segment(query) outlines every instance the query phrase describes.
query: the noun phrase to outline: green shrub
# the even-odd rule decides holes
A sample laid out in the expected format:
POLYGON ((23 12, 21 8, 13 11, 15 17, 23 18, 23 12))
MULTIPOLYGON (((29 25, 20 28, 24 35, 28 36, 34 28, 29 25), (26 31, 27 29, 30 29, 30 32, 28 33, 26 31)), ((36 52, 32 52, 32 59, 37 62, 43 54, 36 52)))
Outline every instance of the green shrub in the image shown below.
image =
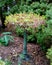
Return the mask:
POLYGON ((46 20, 46 26, 42 26, 40 27, 38 32, 36 34, 38 44, 40 44, 42 48, 42 49, 47 50, 44 48, 49 48, 52 43, 52 20, 48 20, 47 22, 46 20))
POLYGON ((33 9, 36 9, 40 7, 40 3, 38 2, 33 2, 31 5, 32 10, 33 9))
POLYGON ((23 36, 23 32, 24 32, 23 26, 26 28, 28 35, 27 39, 28 38, 28 41, 34 41, 36 37, 36 33, 38 31, 38 27, 43 24, 44 25, 45 24, 45 16, 41 16, 34 13, 19 13, 19 14, 12 14, 6 17, 6 20, 5 20, 5 25, 7 25, 7 27, 11 30, 13 29, 14 30, 14 28, 16 29, 16 32, 18 36, 23 36), (20 27, 18 25, 20 25, 20 27), (22 27, 21 27, 22 24, 22 27), (26 27, 25 27, 26 26, 26 27))
POLYGON ((46 54, 47 58, 50 59, 50 65, 52 65, 52 45, 51 48, 49 48, 46 54))
POLYGON ((16 28, 16 32, 18 36, 23 36, 23 32, 24 32, 23 28, 22 28, 18 26, 16 28))
MULTIPOLYGON (((44 51, 48 50, 46 49, 49 48, 52 42, 52 20, 46 21, 46 24, 45 25, 41 25, 41 26, 35 29, 35 32, 34 29, 28 28, 27 29, 28 33, 27 40, 29 42, 33 42, 34 41, 39 44, 44 51)), ((20 28, 18 28, 17 26, 16 31, 17 35, 22 36, 23 36, 23 32, 24 32, 23 28, 18 27, 20 28)))
MULTIPOLYGON (((7 0, 4 0, 0 1, 0 7, 6 6, 5 5, 6 2, 8 6, 9 4, 10 9, 10 13, 11 13, 13 13, 11 14, 18 12, 16 13, 25 12, 34 12, 41 15, 46 15, 45 11, 46 13, 46 10, 50 9, 51 6, 52 8, 52 3, 49 4, 44 2, 38 2, 30 0, 25 0, 27 1, 21 0, 19 2, 19 0, 15 3, 17 4, 13 6, 13 0, 9 0, 5 1, 7 0), (31 5, 30 3, 31 1, 31 5)), ((4 12, 6 16, 8 13, 9 15, 9 13, 5 12, 4 12), (7 13, 7 14, 6 14, 6 13, 7 13)), ((46 1, 48 0, 45 0, 46 1)), ((44 1, 44 0, 43 0, 43 1, 44 1)))
POLYGON ((12 7, 11 6, 10 13, 12 13, 13 14, 18 12, 18 6, 16 5, 12 7))
POLYGON ((46 11, 50 9, 51 6, 52 8, 51 4, 52 6, 52 3, 50 4, 42 2, 40 3, 38 2, 33 2, 31 5, 32 10, 33 8, 33 12, 34 12, 41 15, 46 15, 46 11))
POLYGON ((5 24, 6 25, 10 28, 12 29, 16 28, 15 27, 16 26, 17 26, 16 29, 16 32, 18 36, 23 36, 24 28, 27 30, 28 36, 27 37, 28 41, 32 42, 33 41, 37 40, 37 43, 41 46, 43 50, 47 50, 48 46, 50 46, 50 45, 52 42, 52 19, 46 21, 45 19, 46 17, 45 16, 41 16, 33 13, 22 13, 18 14, 12 14, 6 17, 5 24), (30 24, 33 23, 33 25, 30 24), (12 26, 14 27, 12 28, 11 28, 12 26), (10 25, 11 24, 12 24, 14 25, 10 25), (31 17, 32 17, 32 18, 31 19, 31 17), (28 24, 29 24, 29 25, 28 26, 28 24), (19 26, 21 27, 18 27, 19 26))
POLYGON ((48 19, 52 19, 52 7, 50 7, 50 9, 46 11, 46 15, 48 19))
MULTIPOLYGON (((33 29, 29 28, 27 28, 28 33, 27 31, 28 35, 27 33, 27 41, 29 42, 33 42, 37 40, 35 40, 36 38, 34 34, 35 34, 35 33, 33 29)), ((20 27, 17 26, 16 28, 16 32, 17 36, 19 36, 23 37, 23 35, 24 29, 20 27)))

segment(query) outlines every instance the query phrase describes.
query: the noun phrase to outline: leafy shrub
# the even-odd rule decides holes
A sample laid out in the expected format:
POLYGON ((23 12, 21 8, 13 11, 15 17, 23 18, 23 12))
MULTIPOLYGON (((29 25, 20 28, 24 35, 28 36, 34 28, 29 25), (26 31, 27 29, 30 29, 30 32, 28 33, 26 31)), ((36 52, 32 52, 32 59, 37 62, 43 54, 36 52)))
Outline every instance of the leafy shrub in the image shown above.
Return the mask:
POLYGON ((12 37, 10 32, 5 32, 1 34, 3 35, 0 37, 0 43, 6 46, 7 46, 10 40, 10 42, 14 42, 14 40, 13 35, 12 37))
POLYGON ((10 13, 14 14, 14 13, 18 12, 18 6, 16 5, 12 7, 11 6, 10 13))
POLYGON ((35 9, 39 8, 40 4, 39 2, 34 2, 31 4, 31 8, 35 10, 35 9))
POLYGON ((47 7, 49 10, 52 6, 52 3, 49 3, 47 7))
POLYGON ((18 13, 23 12, 32 12, 42 15, 46 15, 46 11, 50 9, 51 6, 52 8, 52 3, 48 4, 49 3, 41 2, 42 3, 38 2, 33 2, 30 4, 25 4, 28 3, 24 1, 24 4, 22 1, 23 4, 22 5, 18 4, 15 6, 11 8, 11 12, 13 12, 13 11, 18 13), (16 8, 16 6, 17 6, 17 7, 16 8))
POLYGON ((27 36, 27 40, 28 42, 32 42, 37 43, 37 40, 35 35, 33 34, 31 34, 27 36))
POLYGON ((22 28, 18 26, 16 28, 16 32, 18 36, 23 36, 23 32, 24 32, 23 28, 22 28))
POLYGON ((52 3, 49 4, 47 3, 44 2, 49 0, 43 0, 43 3, 42 1, 40 2, 32 1, 33 0, 29 0, 23 1, 25 0, 21 1, 21 0, 19 2, 19 0, 15 3, 17 4, 13 6, 13 0, 9 0, 5 1, 7 0, 3 0, 1 1, 0 2, 0 7, 5 6, 5 4, 6 2, 8 6, 9 4, 10 9, 10 13, 13 13, 11 14, 18 12, 16 13, 25 12, 34 12, 41 15, 45 15, 46 10, 50 9, 50 5, 52 8, 52 3), (31 5, 30 3, 31 2, 31 5))
POLYGON ((52 10, 52 7, 50 7, 50 9, 46 11, 46 15, 48 19, 52 19, 52 12, 51 14, 52 10))
POLYGON ((33 12, 34 12, 41 15, 46 15, 46 10, 49 10, 51 5, 51 4, 46 3, 42 2, 41 3, 37 2, 33 2, 31 5, 32 10, 33 8, 33 12))
MULTIPOLYGON (((27 28, 27 30, 29 30, 31 32, 31 30, 33 31, 32 28, 34 28, 35 29, 36 27, 38 27, 43 24, 44 25, 45 24, 45 16, 39 16, 40 15, 34 14, 34 13, 19 13, 19 14, 13 14, 13 15, 12 14, 6 17, 6 20, 5 20, 5 25, 7 25, 7 27, 11 28, 12 29, 11 27, 13 26, 13 29, 16 28, 15 26, 21 26, 21 27, 24 27, 27 28), (10 26, 10 25, 12 25, 10 26), (30 30, 31 29, 31 30, 30 30)), ((18 27, 17 27, 18 28, 18 27)))
POLYGON ((17 1, 13 0, 0 0, 0 12, 1 16, 0 14, 1 18, 3 15, 4 19, 8 14, 9 16, 11 12, 10 9, 14 6, 15 6, 14 10, 17 8, 15 4, 13 4, 17 1))
POLYGON ((45 23, 45 16, 40 16, 36 14, 32 13, 21 13, 17 14, 12 15, 14 14, 12 14, 6 17, 5 24, 5 25, 9 24, 13 24, 22 26, 23 24, 23 26, 26 25, 25 28, 27 26, 28 27, 32 27, 33 28, 34 27, 35 28, 39 26, 40 26, 40 25, 45 23))
MULTIPOLYGON (((8 15, 10 15, 12 12, 12 14, 16 13, 25 12, 32 12, 36 13, 40 15, 46 15, 47 10, 51 9, 49 8, 52 7, 52 3, 49 4, 44 2, 35 2, 37 1, 33 2, 32 0, 28 0, 24 1, 25 0, 21 1, 21 0, 19 2, 19 0, 15 3, 17 4, 13 6, 13 0, 9 0, 5 1, 7 0, 2 0, 0 3, 1 4, 0 7, 6 6, 5 5, 6 2, 8 6, 9 4, 10 10, 9 12, 4 11, 6 12, 3 12, 5 16, 8 15), (31 1, 31 5, 30 3, 31 1)), ((44 0, 46 1, 48 0, 44 0)))
POLYGON ((48 20, 46 23, 46 26, 42 26, 40 27, 38 32, 36 33, 37 41, 41 46, 43 48, 41 49, 48 50, 44 48, 49 48, 52 43, 52 20, 48 20))
POLYGON ((13 2, 13 0, 0 0, 0 7, 4 7, 6 5, 4 4, 11 5, 10 8, 12 6, 13 2))
POLYGON ((50 65, 52 65, 52 45, 51 48, 49 48, 46 54, 47 58, 50 59, 50 65))
POLYGON ((49 47, 52 42, 52 19, 51 19, 47 21, 45 19, 46 17, 45 16, 41 16, 36 14, 30 13, 21 13, 19 14, 13 14, 12 16, 12 14, 6 17, 5 24, 6 26, 7 24, 7 28, 8 27, 12 29, 11 27, 13 26, 11 25, 10 27, 10 24, 13 24, 14 25, 13 28, 14 26, 13 30, 15 28, 16 32, 18 36, 23 36, 24 28, 27 30, 28 36, 27 35, 28 41, 32 41, 37 40, 37 43, 41 45, 39 46, 41 46, 43 50, 48 50, 45 48, 48 48, 48 45, 49 47), (45 21, 46 21, 46 22, 45 23, 45 21), (29 25, 28 26, 28 24, 29 24, 29 25), (17 27, 15 27, 15 26, 16 26, 17 27), (19 28, 19 26, 20 26, 20 27, 19 28))
MULTIPOLYGON (((33 29, 29 28, 27 28, 28 33, 27 31, 28 35, 27 36, 27 41, 30 42, 36 42, 37 41, 35 35, 34 36, 35 32, 33 29)), ((18 26, 17 25, 16 30, 17 35, 23 37, 23 35, 24 29, 18 26)))
POLYGON ((28 35, 27 37, 28 41, 32 41, 32 43, 35 39, 36 41, 36 32, 39 30, 37 28, 41 25, 43 24, 44 26, 45 20, 45 16, 40 16, 36 14, 30 13, 19 13, 21 14, 16 14, 7 16, 5 21, 5 25, 7 25, 7 26, 11 31, 13 29, 11 28, 12 26, 14 31, 14 27, 16 29, 16 32, 18 36, 23 36, 24 29, 22 27, 24 27, 26 28, 28 35), (20 24, 20 26, 22 25, 24 26, 20 27, 16 25, 20 24), (9 24, 14 24, 14 26, 13 25, 9 26, 11 25, 9 24), (14 17, 14 18, 13 19, 13 17, 14 17), (29 24, 29 25, 28 26, 28 24, 29 24), (33 25, 32 26, 32 24, 33 24, 33 25), (16 26, 16 27, 15 27, 15 26, 16 26))

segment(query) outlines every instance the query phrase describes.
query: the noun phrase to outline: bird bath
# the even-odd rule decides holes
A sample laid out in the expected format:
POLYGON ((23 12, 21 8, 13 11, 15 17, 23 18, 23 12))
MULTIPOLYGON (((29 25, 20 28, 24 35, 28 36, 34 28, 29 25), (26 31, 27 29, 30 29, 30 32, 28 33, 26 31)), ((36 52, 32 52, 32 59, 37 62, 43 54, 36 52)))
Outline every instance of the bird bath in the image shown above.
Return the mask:
POLYGON ((23 28, 24 30, 23 36, 24 35, 23 49, 22 53, 19 55, 18 60, 18 64, 16 65, 35 65, 35 64, 31 55, 28 54, 27 49, 27 43, 28 45, 27 40, 27 34, 28 30, 27 30, 29 27, 33 29, 35 33, 35 29, 41 25, 46 23, 45 22, 44 20, 46 19, 42 18, 42 16, 36 15, 32 13, 26 14, 28 13, 19 13, 21 14, 16 14, 12 15, 12 14, 7 17, 6 16, 5 25, 7 25, 9 27, 14 27, 10 29, 14 30, 13 29, 17 27, 15 26, 19 26, 23 28), (42 19, 43 19, 43 20, 42 21, 42 19))

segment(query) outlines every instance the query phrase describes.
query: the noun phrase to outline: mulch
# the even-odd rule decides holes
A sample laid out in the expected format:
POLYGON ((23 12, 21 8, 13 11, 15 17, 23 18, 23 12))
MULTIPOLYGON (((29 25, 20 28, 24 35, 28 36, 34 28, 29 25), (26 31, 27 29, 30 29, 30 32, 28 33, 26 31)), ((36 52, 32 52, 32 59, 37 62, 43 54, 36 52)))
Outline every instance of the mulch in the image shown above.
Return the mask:
MULTIPOLYGON (((7 47, 6 45, 6 47, 2 45, 1 47, 0 45, 0 58, 4 59, 5 61, 7 59, 11 61, 12 63, 12 65, 17 65, 18 59, 19 54, 22 52, 23 48, 23 38, 19 37, 15 37, 14 40, 15 40, 14 43, 11 43, 11 41, 7 47)), ((46 57, 44 52, 41 50, 40 46, 34 43, 28 43, 27 45, 28 53, 31 57, 32 56, 33 59, 36 65, 50 65, 49 62, 49 61, 46 57)))

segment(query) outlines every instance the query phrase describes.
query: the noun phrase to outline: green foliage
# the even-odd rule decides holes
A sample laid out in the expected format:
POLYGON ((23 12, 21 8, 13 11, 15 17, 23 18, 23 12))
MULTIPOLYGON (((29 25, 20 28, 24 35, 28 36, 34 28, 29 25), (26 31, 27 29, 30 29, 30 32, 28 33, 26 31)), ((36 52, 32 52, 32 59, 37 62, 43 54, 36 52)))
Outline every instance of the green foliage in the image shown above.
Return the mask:
POLYGON ((40 2, 48 3, 50 1, 48 0, 40 0, 40 2))
POLYGON ((14 13, 18 12, 18 6, 16 5, 14 6, 10 9, 11 14, 12 13, 14 13))
POLYGON ((0 65, 11 65, 11 62, 7 60, 7 61, 0 60, 0 65))
POLYGON ((0 1, 0 7, 4 6, 5 2, 6 1, 0 1))
MULTIPOLYGON (((32 34, 28 34, 27 39, 28 43, 29 42, 31 41, 32 43, 35 39, 35 35, 33 34, 33 30, 30 28, 27 29, 29 33, 30 33, 32 34)), ((22 36, 23 38, 23 35, 24 29, 20 27, 17 26, 16 28, 16 32, 18 36, 22 36)))
POLYGON ((16 28, 16 32, 18 36, 23 36, 23 32, 24 32, 23 28, 22 28, 18 26, 16 28))
POLYGON ((35 42, 36 43, 37 42, 34 34, 31 34, 27 36, 27 41, 30 42, 35 42))
POLYGON ((48 11, 48 6, 49 8, 50 10, 50 7, 49 6, 51 6, 47 4, 49 3, 43 3, 45 2, 40 3, 38 2, 34 2, 31 4, 31 8, 32 6, 33 12, 34 12, 41 15, 47 15, 45 13, 47 9, 48 11))
POLYGON ((14 1, 12 0, 0 0, 0 7, 1 7, 5 6, 5 4, 12 5, 10 4, 14 1))
POLYGON ((11 14, 10 9, 8 8, 12 8, 14 4, 13 5, 13 0, 0 0, 0 12, 2 15, 4 17, 11 14), (2 11, 2 12, 1 13, 1 11, 2 11))
MULTIPOLYGON (((50 21, 48 22, 47 20, 47 25, 46 23, 47 27, 42 25, 43 26, 41 26, 34 31, 33 29, 29 28, 27 29, 28 33, 27 40, 29 42, 33 42, 34 41, 35 42, 36 41, 41 47, 44 51, 48 50, 45 48, 47 48, 51 45, 52 41, 52 27, 51 23, 52 21, 50 21)), ((24 32, 23 28, 17 27, 16 30, 17 35, 19 36, 23 36, 23 32, 24 32)))
MULTIPOLYGON (((34 34, 35 34, 35 31, 31 28, 27 28, 27 33, 28 33, 27 37, 27 41, 30 42, 35 42, 36 40, 36 38, 34 34)), ((24 29, 21 27, 17 26, 16 28, 16 32, 17 36, 19 36, 23 37, 24 29)))
POLYGON ((23 0, 18 1, 20 0, 18 0, 16 5, 13 6, 13 4, 12 6, 13 0, 6 0, 8 1, 4 0, 0 2, 0 7, 4 6, 6 2, 10 7, 10 13, 5 14, 7 13, 4 14, 6 15, 12 13, 12 14, 18 12, 16 13, 25 12, 34 12, 41 15, 46 15, 46 11, 50 9, 51 6, 52 8, 52 3, 48 4, 49 3, 44 3, 48 0, 41 0, 41 2, 35 2, 37 1, 33 2, 32 0, 25 0, 27 1, 23 0), (31 1, 31 5, 30 3, 31 1), (43 2, 42 3, 42 1, 43 1, 43 2))
POLYGON ((47 58, 50 59, 50 65, 52 65, 52 45, 51 48, 49 48, 46 54, 47 58))
POLYGON ((52 43, 52 20, 49 20, 46 22, 46 26, 41 26, 38 32, 38 33, 36 33, 37 40, 38 44, 40 44, 43 50, 46 50, 45 48, 49 47, 51 44, 52 43), (47 26, 47 27, 46 27, 47 26))
MULTIPOLYGON (((52 3, 49 4, 45 2, 49 0, 41 0, 41 2, 32 2, 32 0, 26 0, 26 1, 25 0, 21 0, 17 2, 17 4, 15 6, 11 7, 10 11, 13 14, 13 13, 20 13, 20 12, 34 12, 40 15, 46 15, 47 21, 46 21, 46 26, 41 26, 39 28, 37 28, 38 31, 37 32, 36 31, 35 32, 32 29, 29 29, 29 28, 27 29, 30 32, 30 34, 29 33, 27 38, 28 38, 28 41, 34 41, 35 40, 35 36, 37 39, 37 43, 40 44, 41 46, 45 50, 47 44, 49 46, 52 43, 51 39, 52 40, 52 3), (32 3, 30 4, 30 2, 32 3), (44 1, 42 2, 42 1, 44 1), (35 33, 36 32, 36 33, 35 33), (35 34, 35 35, 34 35, 35 34)), ((18 36, 23 36, 23 32, 24 30, 22 28, 18 27, 16 28, 16 32, 18 36)), ((33 18, 33 17, 32 17, 33 18)))
POLYGON ((0 60, 0 65, 5 65, 5 62, 2 60, 0 60))
POLYGON ((46 15, 48 19, 52 19, 52 7, 50 7, 50 9, 46 11, 46 15))
POLYGON ((7 60, 5 60, 5 65, 12 65, 11 61, 7 60))
POLYGON ((5 25, 7 25, 8 27, 10 27, 11 29, 13 28, 11 28, 13 26, 11 25, 11 27, 10 27, 10 24, 14 23, 14 25, 13 25, 15 27, 15 25, 20 25, 21 27, 19 27, 18 26, 16 27, 16 32, 18 36, 23 36, 23 32, 24 32, 24 30, 23 27, 25 27, 28 32, 27 33, 28 33, 28 36, 27 36, 28 41, 32 42, 32 41, 36 40, 37 37, 37 42, 42 47, 43 50, 47 50, 45 48, 48 48, 48 46, 50 46, 50 44, 52 43, 52 19, 46 21, 44 21, 45 16, 42 17, 42 16, 40 16, 39 15, 37 16, 37 14, 34 15, 34 14, 32 14, 30 13, 30 14, 29 13, 20 13, 20 14, 15 14, 13 15, 12 14, 6 17, 6 20, 5 20, 5 25), (30 25, 31 24, 31 22, 35 22, 33 23, 34 24, 34 27, 32 25, 30 25), (29 27, 28 24, 29 24, 29 27), (36 16, 34 17, 34 16, 36 16), (31 18, 31 17, 33 17, 31 18), (8 23, 10 23, 8 24, 8 23), (33 15, 33 16, 32 16, 33 15), (36 19, 37 18, 37 19, 36 19), (42 21, 43 21, 43 22, 42 21), (27 23, 27 24, 26 23, 27 23), (25 24, 26 24, 26 25, 25 24), (27 26, 27 27, 26 27, 27 26), (22 27, 22 28, 21 28, 22 27))
POLYGON ((46 15, 47 10, 51 9, 49 8, 52 7, 52 3, 48 4, 49 3, 40 2, 42 3, 38 2, 33 2, 30 4, 26 4, 25 0, 24 3, 21 5, 17 3, 17 5, 11 8, 11 12, 13 12, 13 11, 18 13, 21 12, 34 12, 41 15, 46 15))
POLYGON ((39 8, 40 4, 39 2, 33 2, 31 5, 32 8, 34 9, 39 8))
POLYGON ((2 36, 0 38, 0 43, 4 45, 4 46, 8 46, 9 41, 12 42, 14 42, 14 39, 12 35, 11 37, 11 32, 6 32, 2 33, 2 36))
POLYGON ((52 6, 52 3, 49 3, 47 7, 49 10, 52 6))

